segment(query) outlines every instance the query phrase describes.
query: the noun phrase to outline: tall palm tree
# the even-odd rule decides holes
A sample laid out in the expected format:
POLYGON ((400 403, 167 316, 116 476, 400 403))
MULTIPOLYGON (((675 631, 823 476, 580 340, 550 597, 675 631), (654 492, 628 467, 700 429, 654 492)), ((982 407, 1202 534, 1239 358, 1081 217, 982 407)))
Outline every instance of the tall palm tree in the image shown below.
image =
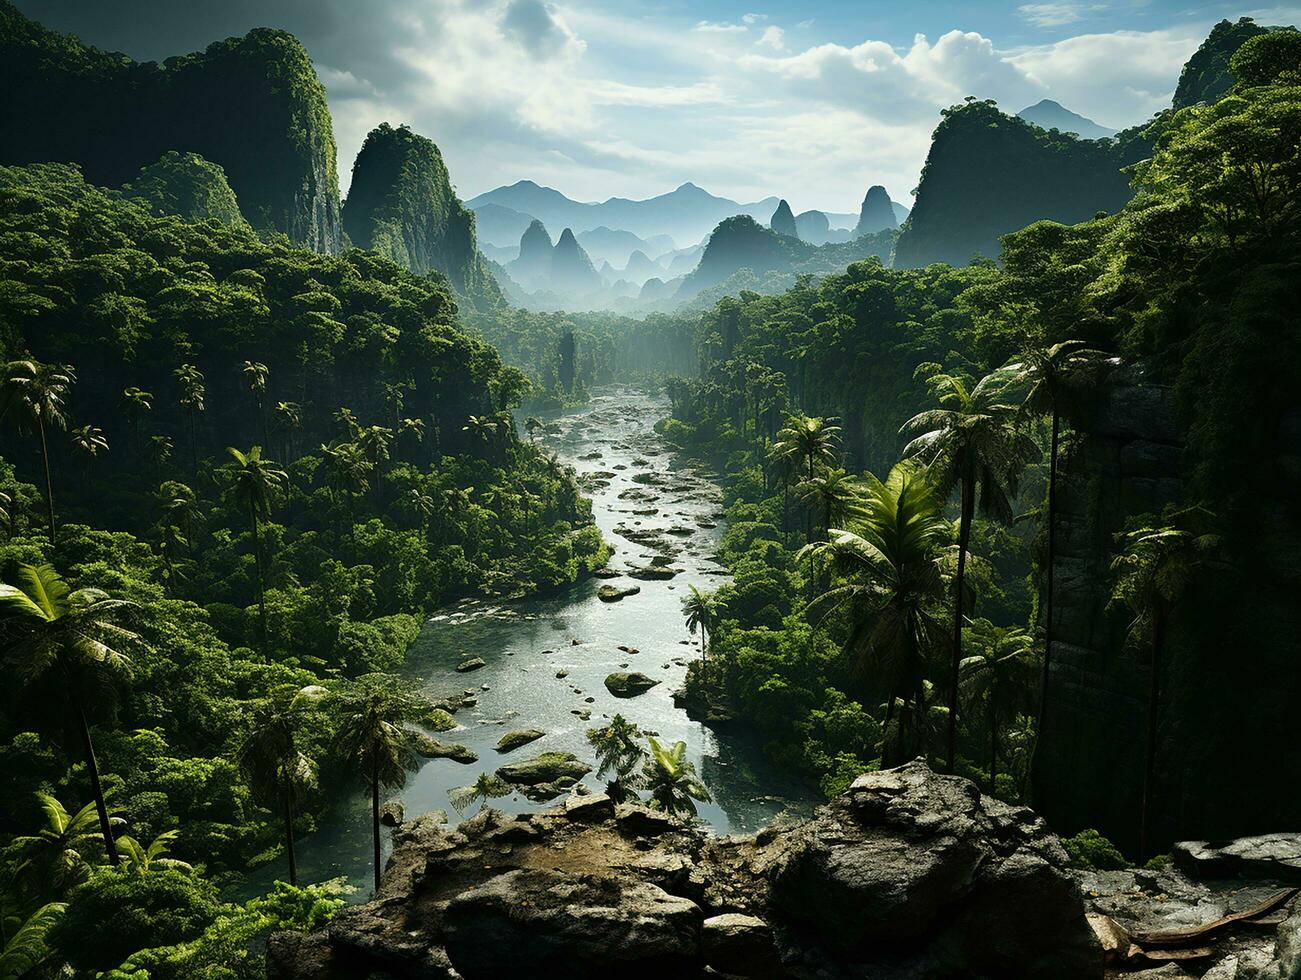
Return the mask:
POLYGON ((690 634, 694 636, 698 629, 700 634, 702 661, 706 660, 707 654, 708 638, 713 632, 718 621, 721 605, 714 595, 702 592, 694 585, 689 585, 688 595, 682 599, 682 608, 690 634))
POLYGON ((268 632, 265 600, 266 582, 266 571, 261 539, 261 522, 269 518, 273 493, 284 487, 289 477, 274 461, 264 458, 260 446, 254 446, 246 453, 229 446, 228 450, 236 465, 232 490, 234 497, 249 521, 254 540, 255 561, 257 569, 261 651, 264 660, 268 657, 268 632))
POLYGON ((417 418, 402 418, 399 423, 399 430, 402 435, 411 437, 418 444, 423 442, 426 425, 423 419, 417 418))
POLYGON ((140 642, 139 636, 118 622, 135 604, 108 597, 102 590, 87 588, 73 590, 50 564, 38 566, 18 565, 13 583, 0 583, 0 631, 14 678, 21 687, 29 687, 63 703, 78 730, 108 856, 113 865, 119 861, 86 713, 91 698, 108 700, 113 688, 104 681, 130 674, 129 657, 115 647, 140 642))
POLYGON ((1015 407, 1005 399, 1016 380, 1016 372, 995 371, 969 389, 966 380, 954 374, 934 374, 928 383, 940 406, 920 413, 903 425, 901 433, 916 435, 904 448, 904 457, 921 459, 931 470, 940 493, 946 497, 956 488, 959 492, 960 508, 956 574, 954 578, 953 623, 950 676, 948 686, 948 770, 955 769, 959 677, 964 619, 965 569, 976 505, 987 517, 1001 523, 1012 523, 1012 503, 1021 471, 1037 452, 1033 441, 1015 425, 1015 407))
POLYGON ((1047 511, 1045 517, 1047 533, 1046 572, 1044 603, 1045 616, 1044 651, 1038 713, 1038 733, 1043 733, 1052 653, 1055 580, 1057 486, 1061 421, 1071 396, 1095 377, 1105 361, 1105 355, 1076 340, 1066 340, 1054 345, 1031 344, 1004 369, 1015 373, 1017 382, 1027 388, 1021 410, 1032 415, 1051 418, 1047 511))
POLYGON ((783 542, 787 542, 787 534, 789 526, 789 500, 791 487, 798 481, 801 461, 797 449, 791 443, 778 440, 770 446, 766 456, 770 480, 780 484, 782 488, 782 528, 783 542))
POLYGON ((39 437, 45 477, 49 529, 51 544, 56 543, 56 520, 47 429, 51 428, 66 429, 68 424, 66 402, 76 378, 72 366, 47 364, 32 359, 7 362, 0 377, 0 421, 12 417, 20 434, 34 429, 39 437))
POLYGON ((642 784, 635 770, 647 754, 638 741, 643 735, 636 725, 628 721, 620 714, 616 714, 607 726, 590 729, 586 732, 587 741, 597 753, 598 778, 613 773, 612 778, 607 781, 607 793, 616 804, 622 802, 632 796, 632 791, 642 784))
POLYGON ((644 783, 650 795, 649 802, 654 807, 675 815, 682 814, 693 816, 697 813, 695 801, 710 802, 712 798, 708 790, 698 777, 693 763, 686 759, 686 744, 682 740, 667 748, 659 743, 654 736, 647 736, 651 752, 644 764, 643 775, 644 783))
POLYGON ((887 697, 883 757, 889 757, 889 726, 897 701, 906 708, 911 700, 915 743, 922 748, 927 660, 942 635, 933 611, 944 599, 945 585, 940 556, 951 529, 943 514, 943 502, 928 472, 914 462, 904 461, 893 467, 883 482, 870 474, 865 477, 862 509, 856 517, 855 531, 832 528, 829 541, 812 544, 844 581, 815 599, 809 606, 809 617, 818 624, 837 610, 845 615, 848 631, 844 647, 851 674, 860 684, 870 681, 887 697))
POLYGON ((407 509, 418 518, 423 535, 427 537, 430 520, 437 513, 438 505, 434 497, 419 488, 413 488, 406 494, 405 501, 407 509))
POLYGON ((540 419, 534 416, 528 416, 524 421, 524 427, 529 437, 531 442, 536 442, 536 435, 544 426, 540 419))
POLYGON ((404 786, 410 772, 417 766, 420 758, 414 747, 419 733, 409 727, 427 717, 436 705, 417 689, 390 675, 368 674, 357 679, 335 698, 333 713, 340 723, 333 743, 336 756, 359 771, 371 789, 374 879, 377 892, 381 881, 380 788, 392 789, 404 786))
POLYGON ((1208 566, 1218 563, 1215 555, 1221 539, 1214 533, 1194 531, 1189 525, 1209 515, 1199 507, 1163 514, 1164 522, 1141 522, 1139 527, 1118 536, 1122 549, 1110 566, 1116 576, 1110 604, 1126 606, 1133 614, 1129 635, 1135 639, 1145 636, 1150 646, 1150 665, 1140 823, 1140 859, 1151 857, 1149 851, 1155 778, 1164 648, 1169 620, 1193 580, 1208 566))
MULTIPOLYGON (((800 415, 791 415, 777 435, 778 451, 791 453, 803 460, 806 466, 806 480, 814 479, 816 465, 820 462, 829 465, 836 457, 840 444, 841 427, 832 419, 817 418, 800 415)), ((812 511, 806 511, 806 538, 812 540, 812 511)))
POLYGON ((139 424, 143 414, 152 410, 154 397, 152 393, 135 386, 129 386, 122 391, 121 408, 131 424, 133 452, 138 453, 140 448, 139 433, 139 424))
POLYGON ((989 782, 991 794, 997 790, 997 760, 999 755, 1001 730, 1012 724, 1025 704, 1034 685, 1037 666, 1033 638, 1025 628, 996 626, 986 619, 977 619, 971 625, 970 636, 975 653, 963 659, 961 666, 961 689, 971 703, 984 705, 990 742, 989 782))
POLYGON ((179 404, 188 411, 192 464, 192 471, 197 474, 198 464, 197 437, 197 414, 206 410, 206 390, 204 374, 194 365, 187 363, 175 369, 173 373, 180 389, 179 404))
POLYGON ((373 468, 390 459, 390 449, 394 435, 394 430, 378 425, 371 425, 360 430, 357 437, 356 442, 362 453, 370 462, 373 468))
POLYGON ((373 465, 355 442, 337 442, 327 445, 322 445, 321 450, 324 455, 324 473, 337 507, 339 495, 346 495, 353 503, 367 492, 370 486, 369 476, 373 470, 373 465))
POLYGON ((82 479, 88 484, 91 464, 98 457, 101 452, 108 453, 109 445, 101 428, 91 425, 84 425, 71 430, 71 445, 74 450, 85 457, 85 466, 82 479))
POLYGON ((294 459, 293 446, 294 433, 302 428, 301 404, 291 401, 278 401, 274 409, 277 427, 283 430, 285 435, 285 459, 290 460, 294 459))
POLYGON ((264 397, 266 393, 269 376, 269 370, 267 366, 260 362, 245 360, 242 369, 242 374, 245 385, 254 399, 255 407, 264 444, 269 444, 269 438, 264 410, 264 397))
POLYGON ((297 885, 297 869, 294 834, 295 805, 298 799, 315 784, 315 764, 299 747, 298 740, 304 724, 324 693, 322 688, 311 686, 297 690, 287 687, 278 689, 255 706, 245 728, 245 735, 237 751, 238 765, 255 799, 270 810, 280 810, 283 819, 290 885, 297 885))
POLYGON ((161 484, 157 492, 157 504, 160 513, 159 524, 164 527, 174 527, 183 531, 188 550, 191 554, 197 542, 200 527, 203 520, 203 514, 198 497, 194 490, 187 485, 178 481, 169 480, 161 484))

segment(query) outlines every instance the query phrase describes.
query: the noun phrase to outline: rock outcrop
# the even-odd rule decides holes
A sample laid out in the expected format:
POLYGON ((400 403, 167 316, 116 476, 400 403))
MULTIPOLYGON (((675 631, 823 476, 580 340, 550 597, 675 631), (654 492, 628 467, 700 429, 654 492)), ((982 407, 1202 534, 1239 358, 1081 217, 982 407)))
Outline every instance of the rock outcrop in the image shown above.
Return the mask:
POLYGON ((535 219, 528 226, 520 238, 518 257, 506 266, 507 272, 526 288, 534 289, 549 276, 553 242, 543 223, 535 219))
POLYGON ((979 976, 1102 980, 1102 951, 1085 917, 1084 903, 1059 842, 1032 812, 995 801, 961 778, 935 775, 921 762, 866 775, 809 821, 748 836, 719 838, 639 805, 612 807, 606 797, 572 797, 572 807, 512 816, 488 810, 451 830, 425 817, 395 832, 395 849, 375 900, 340 912, 326 928, 310 935, 283 933, 270 938, 267 956, 271 980, 359 980, 376 973, 401 978, 657 978, 717 975, 762 978, 951 978, 979 976))
POLYGON ((239 204, 222 168, 196 154, 168 151, 158 161, 142 169, 135 179, 122 190, 123 196, 144 203, 156 214, 175 214, 189 221, 215 220, 227 225, 245 227, 246 223, 239 209, 239 204))
POLYGON ((474 213, 464 207, 455 194, 448 170, 438 148, 432 141, 411 131, 406 125, 395 128, 385 122, 369 133, 355 161, 348 198, 342 212, 342 226, 354 245, 381 253, 409 270, 422 274, 434 271, 444 274, 460 295, 479 303, 492 304, 500 295, 485 259, 478 250, 474 213))
POLYGON ((875 185, 868 189, 861 206, 859 218, 854 232, 855 237, 898 228, 898 224, 891 199, 883 186, 875 185))
POLYGON ((580 296, 602 288, 600 277, 586 253, 578 243, 571 229, 565 227, 551 252, 548 287, 563 295, 580 296))
POLYGON ((799 238, 798 229, 794 215, 787 201, 782 199, 769 220, 769 227, 778 234, 794 238, 799 238))
POLYGON ((0 163, 69 162, 79 164, 89 182, 114 188, 135 179, 139 171, 171 150, 196 153, 223 169, 245 218, 259 230, 284 232, 293 242, 328 254, 342 248, 335 142, 325 93, 307 51, 291 34, 266 28, 210 44, 207 50, 144 65, 82 44, 78 39, 47 30, 22 15, 9 1, 0 0, 0 85, 5 110, 0 113, 0 163))

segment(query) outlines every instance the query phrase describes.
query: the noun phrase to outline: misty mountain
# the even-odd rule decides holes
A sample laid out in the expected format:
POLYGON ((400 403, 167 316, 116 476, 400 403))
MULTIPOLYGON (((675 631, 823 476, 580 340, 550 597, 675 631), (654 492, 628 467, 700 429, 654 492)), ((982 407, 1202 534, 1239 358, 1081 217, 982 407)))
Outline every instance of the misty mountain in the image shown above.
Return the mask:
POLYGON ((898 223, 891 199, 883 186, 875 185, 868 189, 863 201, 855 228, 855 235, 871 234, 884 230, 898 228, 898 223))
POLYGON ((794 215, 787 201, 782 199, 773 213, 769 221, 769 227, 778 234, 793 238, 800 238, 794 215))
POLYGON ((1017 113, 1019 117, 1048 130, 1055 129, 1065 133, 1072 133, 1084 139, 1100 139, 1114 136, 1116 131, 1102 126, 1087 118, 1072 111, 1049 99, 1045 99, 1034 105, 1026 108, 1017 113))
POLYGON ((602 226, 576 234, 577 242, 582 246, 594 263, 608 262, 616 268, 625 266, 633 252, 640 251, 650 257, 657 257, 676 248, 676 244, 670 236, 658 235, 645 239, 628 231, 602 226))
POLYGON ((481 245, 488 244, 501 247, 514 247, 518 245, 520 237, 536 218, 532 215, 494 204, 489 204, 476 208, 470 208, 476 213, 476 231, 481 245))
MULTIPOLYGON (((776 196, 746 204, 713 195, 688 181, 669 193, 643 200, 612 198, 600 203, 587 203, 574 201, 555 189, 541 186, 530 180, 522 180, 514 184, 489 191, 469 200, 466 205, 476 211, 489 204, 536 217, 549 227, 570 227, 576 234, 602 227, 625 230, 645 239, 665 234, 677 242, 699 242, 724 218, 745 213, 766 223, 779 202, 776 196)), ((481 228, 480 233, 495 244, 507 244, 509 239, 492 238, 481 228)))

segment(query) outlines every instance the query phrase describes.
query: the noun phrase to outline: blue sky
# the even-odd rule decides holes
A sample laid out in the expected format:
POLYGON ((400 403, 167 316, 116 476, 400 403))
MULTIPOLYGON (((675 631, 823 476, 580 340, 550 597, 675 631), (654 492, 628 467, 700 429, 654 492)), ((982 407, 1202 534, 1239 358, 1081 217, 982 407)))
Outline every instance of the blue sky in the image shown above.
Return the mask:
POLYGON ((1044 0, 1028 3, 807 0, 798 4, 731 0, 258 0, 17 0, 21 9, 49 25, 138 58, 163 58, 260 25, 288 28, 307 44, 330 96, 344 184, 364 134, 380 122, 405 123, 439 143, 463 198, 523 177, 556 187, 577 200, 650 196, 688 181, 741 200, 784 195, 795 209, 855 210, 869 184, 880 183, 907 205, 941 109, 969 95, 995 99, 1010 112, 1049 97, 1113 129, 1137 124, 1168 103, 1182 64, 1217 20, 1249 15, 1264 23, 1297 23, 1301 6, 1259 6, 1150 0, 1044 0))

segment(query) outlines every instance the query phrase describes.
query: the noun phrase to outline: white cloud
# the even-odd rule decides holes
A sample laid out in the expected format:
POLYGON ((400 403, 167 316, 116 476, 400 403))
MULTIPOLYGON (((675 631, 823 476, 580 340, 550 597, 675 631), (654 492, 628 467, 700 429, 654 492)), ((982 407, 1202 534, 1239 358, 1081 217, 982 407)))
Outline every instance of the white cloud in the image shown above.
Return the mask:
POLYGON ((504 34, 514 40, 536 57, 550 57, 563 53, 566 48, 582 44, 559 16, 542 0, 509 0, 501 17, 501 27, 504 34))
POLYGON ((766 14, 758 13, 746 13, 741 18, 744 23, 749 24, 756 24, 768 19, 766 14))
POLYGON ((1048 28, 1067 25, 1080 21, 1083 17, 1083 4, 1069 2, 1041 2, 1021 5, 1018 10, 1022 17, 1037 27, 1048 28))
POLYGON ((786 50, 785 39, 785 34, 783 29, 774 25, 771 25, 766 27, 762 34, 756 43, 780 52, 786 50))
POLYGON ((713 22, 701 20, 695 25, 693 30, 700 33, 718 33, 722 34, 731 33, 744 33, 748 31, 748 27, 743 24, 738 24, 723 22, 713 22))

